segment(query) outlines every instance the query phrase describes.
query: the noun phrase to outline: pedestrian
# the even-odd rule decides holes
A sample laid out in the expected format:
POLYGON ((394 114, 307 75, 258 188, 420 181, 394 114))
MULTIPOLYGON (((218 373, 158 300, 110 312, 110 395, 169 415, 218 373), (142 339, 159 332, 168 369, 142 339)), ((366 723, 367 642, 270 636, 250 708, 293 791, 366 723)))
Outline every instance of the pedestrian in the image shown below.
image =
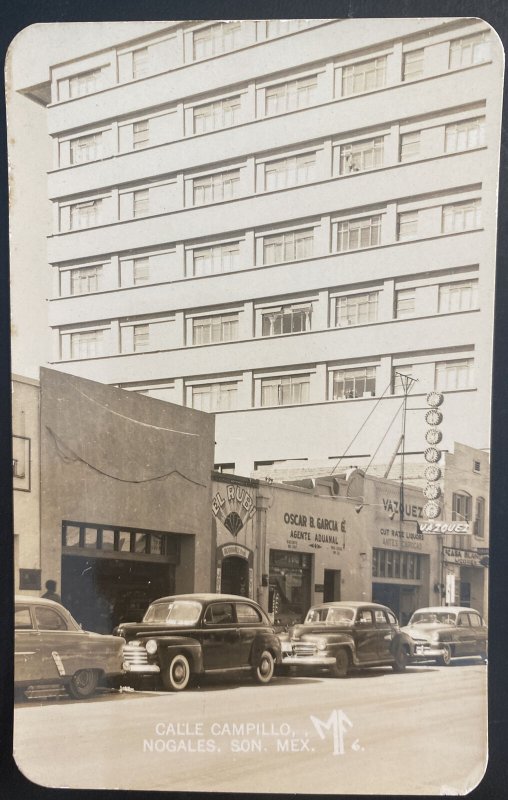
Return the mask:
POLYGON ((50 579, 46 581, 45 586, 47 591, 43 595, 42 593, 42 598, 49 599, 61 604, 61 597, 56 591, 57 586, 56 581, 50 579))

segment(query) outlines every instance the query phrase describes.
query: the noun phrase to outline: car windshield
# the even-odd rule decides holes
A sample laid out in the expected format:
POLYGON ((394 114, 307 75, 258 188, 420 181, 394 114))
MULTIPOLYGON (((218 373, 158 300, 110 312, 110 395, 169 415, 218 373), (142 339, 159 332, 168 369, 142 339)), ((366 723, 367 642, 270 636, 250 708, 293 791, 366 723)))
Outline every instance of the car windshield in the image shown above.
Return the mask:
POLYGON ((161 602, 152 604, 148 609, 142 621, 150 623, 157 623, 161 622, 168 623, 172 625, 188 625, 196 623, 201 612, 201 604, 191 601, 181 601, 177 601, 161 602))
POLYGON ((410 624, 431 624, 433 623, 454 625, 456 620, 456 615, 450 612, 442 611, 444 612, 436 612, 423 611, 414 613, 410 621, 410 624))
POLYGON ((354 610, 346 607, 316 607, 309 610, 305 619, 305 624, 310 624, 321 623, 329 625, 334 625, 347 623, 352 621, 354 616, 354 610))

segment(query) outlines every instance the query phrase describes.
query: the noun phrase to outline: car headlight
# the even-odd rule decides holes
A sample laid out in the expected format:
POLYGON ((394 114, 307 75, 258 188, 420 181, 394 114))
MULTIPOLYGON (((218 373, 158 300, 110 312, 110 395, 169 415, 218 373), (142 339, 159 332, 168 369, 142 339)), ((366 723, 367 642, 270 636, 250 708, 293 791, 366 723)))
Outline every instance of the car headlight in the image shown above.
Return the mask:
POLYGON ((150 639, 145 643, 145 648, 148 654, 153 655, 156 653, 157 649, 157 644, 156 640, 152 639, 150 639))
POLYGON ((317 649, 321 651, 325 650, 327 647, 327 642, 322 640, 316 642, 317 649))
POLYGON ((281 641, 281 652, 292 652, 292 646, 290 641, 281 641))

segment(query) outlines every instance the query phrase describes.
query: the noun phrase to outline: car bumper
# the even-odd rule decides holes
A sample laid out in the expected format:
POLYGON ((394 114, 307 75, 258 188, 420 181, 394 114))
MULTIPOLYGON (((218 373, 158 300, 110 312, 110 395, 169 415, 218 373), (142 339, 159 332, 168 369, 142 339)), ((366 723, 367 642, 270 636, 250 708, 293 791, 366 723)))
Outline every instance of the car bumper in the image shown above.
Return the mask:
POLYGON ((328 656, 324 655, 320 656, 317 655, 313 656, 304 656, 284 655, 283 653, 282 662, 282 666, 330 666, 336 663, 336 660, 334 656, 328 656))
POLYGON ((124 661, 123 668, 126 673, 141 673, 145 674, 152 673, 159 673, 160 669, 158 665, 154 664, 132 664, 124 661))
POLYGON ((444 648, 437 646, 433 646, 420 649, 417 647, 413 648, 410 654, 410 660, 415 661, 422 661, 436 658, 441 657, 445 654, 446 650, 444 648))

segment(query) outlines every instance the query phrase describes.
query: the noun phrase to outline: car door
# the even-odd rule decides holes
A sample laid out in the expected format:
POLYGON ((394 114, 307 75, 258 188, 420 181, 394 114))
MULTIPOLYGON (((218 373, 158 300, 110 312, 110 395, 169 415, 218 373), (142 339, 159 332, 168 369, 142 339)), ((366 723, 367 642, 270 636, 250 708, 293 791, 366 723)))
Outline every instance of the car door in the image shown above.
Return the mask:
POLYGON ((29 604, 20 604, 15 606, 15 683, 24 683, 28 681, 39 681, 42 677, 42 644, 40 635, 35 626, 33 616, 29 604))
POLYGON ((202 633, 203 664, 205 670, 222 669, 232 668, 241 666, 240 641, 239 631, 234 612, 232 602, 217 601, 209 604, 203 616, 202 633))
POLYGON ((479 613, 471 611, 468 615, 470 623, 472 636, 474 640, 473 649, 470 655, 480 655, 487 652, 487 630, 485 625, 484 625, 479 613))
POLYGON ((246 666, 250 664, 251 651, 256 638, 259 634, 259 630, 262 622, 261 616, 258 610, 253 606, 247 603, 240 602, 235 604, 236 614, 240 643, 240 657, 242 666, 246 666))
POLYGON ((394 628, 390 623, 386 612, 382 609, 374 609, 374 616, 377 635, 376 639, 377 645, 377 651, 379 659, 384 661, 391 662, 393 659, 391 649, 391 645, 394 634, 394 628))
POLYGON ((367 663, 378 660, 378 649, 377 642, 378 632, 375 625, 373 611, 369 608, 358 608, 354 625, 354 632, 355 646, 357 657, 360 662, 367 663))
POLYGON ((36 624, 40 635, 42 660, 41 659, 42 673, 42 679, 51 681, 60 679, 65 675, 71 675, 78 669, 80 662, 79 643, 76 639, 77 635, 83 637, 83 632, 70 631, 67 621, 57 608, 41 605, 34 608, 36 624))
POLYGON ((469 615, 467 612, 460 612, 457 617, 456 630, 456 641, 455 654, 458 656, 463 656, 475 654, 475 637, 474 632, 470 624, 469 615))

